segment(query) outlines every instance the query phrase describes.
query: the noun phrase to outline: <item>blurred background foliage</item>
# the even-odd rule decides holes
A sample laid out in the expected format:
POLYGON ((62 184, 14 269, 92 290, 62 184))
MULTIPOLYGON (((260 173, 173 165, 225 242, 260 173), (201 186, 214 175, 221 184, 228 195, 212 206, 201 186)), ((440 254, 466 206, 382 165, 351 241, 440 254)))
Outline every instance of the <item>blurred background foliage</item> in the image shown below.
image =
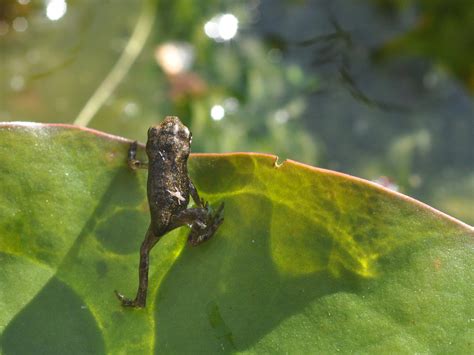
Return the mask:
POLYGON ((269 153, 371 179, 419 199, 474 225, 474 101, 474 2, 470 0, 256 0, 247 1, 133 0, 109 1, 77 0, 0 0, 0 120, 78 123, 132 139, 145 140, 147 127, 168 115, 178 115, 193 131, 193 151, 201 152, 256 151, 269 153), (110 80, 111 72, 119 75, 110 80))

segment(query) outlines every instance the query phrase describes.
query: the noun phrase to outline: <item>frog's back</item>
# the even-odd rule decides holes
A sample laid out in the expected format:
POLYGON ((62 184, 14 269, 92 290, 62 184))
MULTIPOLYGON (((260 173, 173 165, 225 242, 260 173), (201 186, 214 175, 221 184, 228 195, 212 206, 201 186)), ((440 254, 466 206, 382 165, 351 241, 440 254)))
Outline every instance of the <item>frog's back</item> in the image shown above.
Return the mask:
POLYGON ((165 233, 169 225, 171 218, 181 211, 186 209, 189 201, 189 179, 187 169, 187 160, 189 156, 192 137, 188 128, 182 124, 178 117, 172 116, 168 116, 159 125, 150 127, 148 131, 148 137, 146 150, 149 162, 148 181, 148 197, 150 209, 152 227, 153 225, 156 233, 165 233))
POLYGON ((173 160, 170 161, 163 159, 156 161, 150 161, 149 166, 148 179, 147 183, 148 199, 152 224, 159 230, 166 229, 170 221, 171 217, 175 215, 181 211, 186 209, 189 202, 189 178, 188 176, 186 162, 177 162, 173 160))

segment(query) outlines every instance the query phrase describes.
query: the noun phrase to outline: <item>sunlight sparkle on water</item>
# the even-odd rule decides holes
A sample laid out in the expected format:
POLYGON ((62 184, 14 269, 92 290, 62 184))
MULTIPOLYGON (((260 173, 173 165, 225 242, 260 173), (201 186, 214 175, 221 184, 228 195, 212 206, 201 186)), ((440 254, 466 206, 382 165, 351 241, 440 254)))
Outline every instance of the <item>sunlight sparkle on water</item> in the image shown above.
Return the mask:
POLYGON ((63 0, 50 0, 47 4, 46 11, 46 15, 50 20, 54 21, 58 20, 64 16, 67 11, 67 3, 63 0))
POLYGON ((157 47, 155 54, 155 58, 164 71, 168 74, 175 75, 186 71, 190 69, 194 60, 194 50, 192 46, 188 43, 182 42, 167 42, 157 47))
POLYGON ((10 81, 10 86, 13 91, 20 91, 24 88, 25 84, 25 80, 23 76, 19 75, 16 75, 12 77, 10 81))
POLYGON ((214 17, 204 25, 204 30, 207 36, 213 39, 218 42, 227 41, 235 37, 237 33, 238 27, 238 19, 232 14, 222 14, 214 17))
POLYGON ((289 111, 283 110, 285 109, 280 109, 275 112, 274 117, 275 121, 280 124, 283 124, 289 121, 290 116, 288 112, 289 111))
POLYGON ((223 106, 226 112, 232 113, 236 113, 239 107, 239 102, 236 98, 232 97, 228 97, 230 98, 226 98, 223 103, 223 106))
POLYGON ((13 21, 12 25, 13 29, 17 32, 23 32, 27 30, 28 26, 28 21, 23 17, 16 17, 13 21))
POLYGON ((219 105, 215 105, 211 108, 211 112, 210 112, 212 119, 218 121, 223 119, 225 115, 225 110, 223 106, 219 105))

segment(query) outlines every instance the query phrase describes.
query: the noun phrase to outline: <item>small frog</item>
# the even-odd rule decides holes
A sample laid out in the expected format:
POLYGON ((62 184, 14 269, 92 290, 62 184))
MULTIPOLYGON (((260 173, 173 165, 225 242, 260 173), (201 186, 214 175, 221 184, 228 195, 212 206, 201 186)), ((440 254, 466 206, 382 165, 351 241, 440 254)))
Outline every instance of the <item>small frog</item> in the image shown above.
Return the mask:
POLYGON ((223 205, 222 203, 214 214, 206 201, 201 199, 188 174, 187 165, 192 138, 191 132, 177 117, 169 116, 160 124, 149 128, 146 149, 148 164, 136 159, 137 143, 136 141, 131 144, 128 154, 128 165, 133 169, 148 169, 147 194, 151 218, 151 221, 140 249, 139 282, 136 298, 132 300, 115 291, 117 297, 125 307, 145 307, 147 294, 148 283, 149 253, 163 235, 176 228, 187 225, 191 228, 188 240, 191 245, 195 246, 209 239, 216 231, 223 221, 223 205), (187 208, 191 196, 197 207, 187 208))

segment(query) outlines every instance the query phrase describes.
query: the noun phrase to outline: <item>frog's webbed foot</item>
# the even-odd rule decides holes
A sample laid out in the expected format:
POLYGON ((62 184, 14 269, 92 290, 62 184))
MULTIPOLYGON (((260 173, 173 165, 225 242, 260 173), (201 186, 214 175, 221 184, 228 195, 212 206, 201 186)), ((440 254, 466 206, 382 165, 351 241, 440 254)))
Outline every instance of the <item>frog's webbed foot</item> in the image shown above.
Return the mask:
POLYGON ((145 304, 139 300, 134 300, 127 298, 116 290, 113 291, 121 303, 123 307, 128 307, 141 308, 145 307, 145 304))
POLYGON ((204 219, 196 221, 192 226, 192 228, 188 238, 189 243, 194 246, 198 245, 212 237, 224 220, 223 215, 224 202, 220 205, 215 213, 213 213, 211 208, 207 202, 203 203, 205 209, 207 212, 204 219))

